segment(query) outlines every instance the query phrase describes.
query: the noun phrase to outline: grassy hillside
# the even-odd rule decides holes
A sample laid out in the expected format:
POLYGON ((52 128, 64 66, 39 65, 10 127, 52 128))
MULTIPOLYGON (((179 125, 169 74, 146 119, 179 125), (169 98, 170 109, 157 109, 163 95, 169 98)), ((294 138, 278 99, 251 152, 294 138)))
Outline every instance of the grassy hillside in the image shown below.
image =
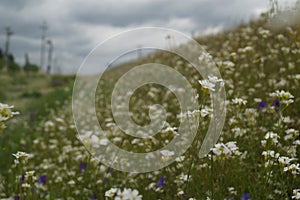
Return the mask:
MULTIPOLYGON (((61 96, 64 91, 52 86, 50 77, 40 78, 36 77, 36 83, 44 86, 42 90, 33 83, 25 95, 23 89, 18 91, 18 87, 11 86, 13 91, 2 91, 7 103, 16 105, 16 110, 20 110, 17 105, 22 105, 25 112, 33 109, 27 103, 48 101, 50 112, 44 114, 43 118, 32 132, 27 134, 17 149, 27 153, 14 159, 8 151, 3 150, 3 155, 16 160, 4 174, 0 187, 0 196, 27 199, 175 199, 270 199, 300 199, 299 133, 300 121, 300 27, 292 26, 274 31, 266 25, 266 21, 263 16, 262 19, 245 24, 218 34, 197 39, 201 45, 205 45, 221 73, 225 85, 227 100, 227 110, 225 126, 217 144, 206 157, 199 159, 198 153, 213 112, 209 96, 214 91, 199 83, 203 78, 185 60, 172 54, 160 51, 112 69, 103 74, 103 79, 99 84, 96 97, 97 117, 105 133, 105 137, 117 146, 132 152, 150 152, 168 144, 179 135, 176 129, 180 124, 180 109, 176 96, 160 85, 150 84, 141 87, 132 94, 129 104, 132 119, 138 124, 145 125, 150 122, 148 105, 159 104, 167 111, 166 123, 161 131, 151 138, 137 138, 127 135, 117 125, 112 116, 110 101, 114 86, 119 77, 136 65, 155 62, 171 66, 186 77, 198 94, 199 112, 195 112, 200 119, 196 139, 184 154, 169 166, 155 172, 143 173, 128 173, 115 170, 92 158, 86 148, 92 152, 100 144, 106 146, 106 142, 100 138, 99 130, 89 126, 93 110, 85 110, 80 124, 87 129, 84 139, 89 145, 85 148, 76 137, 76 131, 69 101, 58 109, 48 98, 61 96), (42 97, 35 97, 38 92, 42 97), (30 96, 30 101, 23 96, 30 96), (37 100, 44 97, 43 101, 37 100), (28 137, 32 133, 34 137, 28 137)), ((156 162, 165 162, 172 154, 164 155, 156 162)), ((2 138, 11 136, 10 129, 5 129, 2 138)), ((34 103, 37 112, 43 110, 34 103)), ((8 144, 2 143, 1 148, 6 149, 8 144)), ((89 91, 82 91, 82 95, 89 94, 89 91)), ((186 51, 192 52, 187 44, 186 51)), ((10 78, 4 75, 2 80, 10 78)))
MULTIPOLYGON (((72 76, 51 76, 41 73, 37 73, 27 74, 21 71, 16 73, 4 72, 2 71, 0 75, 0 101, 4 103, 7 102, 11 105, 15 105, 15 109, 21 113, 15 117, 7 124, 8 128, 6 130, 10 134, 0 134, 0 148, 1 146, 0 157, 2 158, 6 157, 19 149, 21 140, 25 140, 29 141, 34 138, 35 138, 38 133, 36 133, 35 129, 41 121, 44 121, 53 109, 56 110, 60 108, 65 101, 70 99, 74 77, 72 76)), ((0 159, 0 167, 2 173, 7 170, 13 161, 13 157, 9 157, 6 159, 0 159)))

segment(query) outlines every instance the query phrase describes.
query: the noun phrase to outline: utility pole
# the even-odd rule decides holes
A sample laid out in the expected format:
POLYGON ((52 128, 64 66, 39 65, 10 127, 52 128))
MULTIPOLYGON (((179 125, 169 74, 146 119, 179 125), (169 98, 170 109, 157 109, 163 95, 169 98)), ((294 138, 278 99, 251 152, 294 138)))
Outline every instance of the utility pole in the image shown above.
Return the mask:
POLYGON ((5 49, 5 53, 4 57, 5 61, 4 65, 6 65, 3 67, 8 68, 9 64, 9 52, 10 40, 10 36, 14 34, 13 33, 10 28, 11 27, 6 27, 6 38, 5 49))
POLYGON ((47 69, 47 73, 50 74, 51 70, 51 66, 52 56, 53 48, 53 44, 51 40, 47 40, 47 44, 49 45, 48 56, 48 62, 47 69))
POLYGON ((27 52, 24 54, 25 60, 25 66, 29 65, 30 63, 29 58, 29 54, 27 52))
POLYGON ((44 21, 42 25, 41 27, 40 25, 41 31, 42 29, 41 36, 41 46, 40 61, 40 69, 43 69, 44 61, 44 56, 45 46, 45 42, 46 32, 48 28, 46 22, 44 21))
POLYGON ((28 68, 30 64, 29 58, 29 54, 26 52, 24 55, 25 59, 25 63, 24 68, 23 68, 28 78, 29 74, 30 69, 28 68))

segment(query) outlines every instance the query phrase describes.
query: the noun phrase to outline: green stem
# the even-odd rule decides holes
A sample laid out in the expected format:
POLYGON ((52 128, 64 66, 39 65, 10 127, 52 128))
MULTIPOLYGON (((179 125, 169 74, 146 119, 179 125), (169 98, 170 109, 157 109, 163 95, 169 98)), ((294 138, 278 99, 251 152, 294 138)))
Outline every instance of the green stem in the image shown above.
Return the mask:
MULTIPOLYGON (((213 153, 211 150, 211 199, 213 200, 214 198, 214 166, 213 157, 213 153)), ((215 103, 214 99, 215 100, 213 96, 211 96, 212 101, 213 113, 213 117, 212 119, 214 123, 214 136, 215 138, 215 136, 217 129, 216 124, 217 126, 216 117, 215 103)), ((214 137, 213 139, 213 143, 216 143, 215 139, 214 137)), ((212 93, 211 95, 213 95, 212 93)))
POLYGON ((192 159, 190 163, 187 176, 187 180, 184 191, 185 191, 187 190, 190 178, 191 170, 194 163, 195 157, 197 154, 196 155, 197 151, 197 147, 200 140, 200 131, 197 136, 196 142, 195 147, 196 145, 194 157, 192 154, 192 159))
MULTIPOLYGON (((192 159, 190 163, 187 176, 187 180, 184 191, 186 192, 188 185, 190 177, 191 169, 194 161, 194 157, 192 154, 192 159)), ((187 117, 189 125, 189 130, 191 134, 191 128, 190 124, 189 115, 187 111, 187 117)))
MULTIPOLYGON (((201 136, 200 132, 198 133, 197 134, 196 142, 195 147, 197 148, 194 148, 194 156, 192 153, 192 158, 188 169, 187 180, 184 190, 185 192, 186 193, 188 186, 190 178, 191 170, 194 163, 195 157, 197 154, 197 150, 198 144, 200 140, 200 134, 201 136)), ((189 122, 189 129, 191 135, 192 132, 190 122, 189 116, 187 113, 188 124, 189 122)))
POLYGON ((213 154, 211 151, 210 155, 211 154, 210 162, 211 166, 211 180, 210 178, 211 182, 210 184, 211 186, 211 199, 213 200, 214 198, 214 168, 213 170, 214 166, 213 158, 213 154))

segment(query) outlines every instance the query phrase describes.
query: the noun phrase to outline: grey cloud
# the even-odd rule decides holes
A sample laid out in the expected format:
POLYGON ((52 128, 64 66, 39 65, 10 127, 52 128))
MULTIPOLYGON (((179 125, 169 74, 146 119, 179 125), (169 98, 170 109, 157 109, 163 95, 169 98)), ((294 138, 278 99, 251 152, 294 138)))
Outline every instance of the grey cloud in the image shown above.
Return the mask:
MULTIPOLYGON (((34 1, 30 1, 31 2, 20 0, 13 0, 15 1, 7 0, 2 0, 1 3, 1 7, 3 7, 11 11, 18 11, 22 9, 27 5, 33 3, 34 3, 34 1)), ((35 1, 35 3, 36 2, 38 1, 35 1)))
POLYGON ((198 22, 202 26, 208 24, 230 24, 235 23, 237 18, 240 19, 246 15, 251 15, 251 9, 258 7, 265 7, 266 3, 258 0, 246 1, 234 0, 230 1, 222 0, 213 0, 209 1, 205 0, 192 0, 188 1, 174 0, 172 1, 155 1, 142 4, 138 3, 131 5, 126 4, 126 1, 120 2, 118 6, 112 7, 108 4, 97 4, 83 5, 82 7, 73 9, 70 15, 80 22, 82 23, 95 24, 107 24, 124 27, 131 25, 137 25, 139 26, 146 23, 159 21, 163 23, 173 18, 190 18, 194 21, 198 22))
POLYGON ((167 26, 189 33, 194 30, 200 30, 210 27, 223 25, 225 27, 249 18, 254 9, 267 8, 268 1, 254 0, 189 0, 185 1, 179 0, 154 0, 150 1, 142 0, 126 0, 122 1, 112 0, 88 0, 84 1, 78 0, 59 0, 55 1, 47 0, 44 1, 32 0, 25 1, 21 0, 2 0, 0 4, 0 48, 3 49, 5 41, 5 27, 10 25, 14 33, 11 39, 11 50, 15 55, 18 62, 22 64, 24 60, 24 53, 29 52, 32 56, 33 62, 39 64, 40 39, 41 31, 39 27, 44 19, 47 21, 49 28, 47 32, 47 38, 51 38, 54 43, 55 55, 66 68, 71 69, 72 67, 80 65, 80 62, 97 43, 106 38, 109 34, 135 27, 148 26, 167 26), (192 25, 183 27, 176 24, 176 19, 186 19, 192 25))

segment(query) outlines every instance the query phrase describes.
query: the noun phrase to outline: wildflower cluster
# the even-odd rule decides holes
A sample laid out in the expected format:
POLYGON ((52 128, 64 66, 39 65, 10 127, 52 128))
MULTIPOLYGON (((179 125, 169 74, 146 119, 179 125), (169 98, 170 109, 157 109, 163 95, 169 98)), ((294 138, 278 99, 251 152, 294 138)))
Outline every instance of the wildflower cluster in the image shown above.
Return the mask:
POLYGON ((2 133, 3 129, 7 128, 6 127, 5 122, 7 121, 15 115, 20 114, 17 112, 12 112, 12 110, 11 109, 15 107, 13 106, 8 106, 10 105, 0 103, 0 134, 2 133))
POLYGON ((276 92, 270 93, 271 98, 272 97, 273 97, 277 98, 282 104, 288 105, 294 102, 294 96, 289 92, 287 92, 283 90, 279 91, 279 90, 274 91, 276 92))
POLYGON ((107 199, 124 200, 140 200, 142 199, 142 195, 140 195, 138 191, 135 189, 125 188, 122 190, 118 188, 111 188, 111 189, 105 192, 105 196, 109 198, 107 199))
POLYGON ((215 157, 215 159, 227 159, 237 157, 241 155, 242 153, 238 150, 240 149, 236 146, 236 142, 230 141, 225 144, 221 143, 216 144, 214 148, 212 148, 212 152, 214 153, 215 157))
POLYGON ((219 87, 224 87, 224 81, 221 79, 215 76, 208 76, 208 79, 203 80, 199 80, 199 82, 205 91, 215 92, 216 90, 216 86, 219 87))
MULTIPOLYGON (((173 67, 188 79, 195 90, 195 96, 187 97, 183 88, 168 89, 156 84, 148 84, 126 94, 131 96, 129 103, 129 116, 138 125, 147 126, 152 120, 162 115, 161 109, 154 105, 159 103, 165 112, 166 120, 161 129, 156 134, 142 132, 143 137, 139 138, 128 134, 118 126, 111 111, 111 98, 113 85, 118 81, 118 68, 106 72, 99 84, 96 94, 96 116, 102 129, 91 125, 91 116, 94 116, 94 109, 84 109, 82 120, 78 123, 84 129, 83 133, 78 137, 69 104, 62 107, 57 111, 53 111, 37 126, 31 140, 22 139, 18 146, 20 151, 9 156, 15 160, 4 174, 5 178, 0 177, 0 198, 21 199, 144 199, 241 199, 300 199, 300 162, 299 158, 300 142, 299 121, 300 85, 300 39, 299 28, 291 27, 275 32, 269 29, 265 24, 266 20, 262 18, 256 21, 210 38, 199 38, 200 43, 206 45, 207 53, 196 52, 188 44, 179 47, 197 57, 200 64, 213 60, 218 65, 222 78, 212 74, 203 77, 188 63, 183 59, 165 52, 150 54, 138 60, 137 64, 157 62, 173 67), (150 165, 158 163, 166 163, 171 160, 176 160, 161 170, 146 173, 122 172, 112 169, 110 165, 105 165, 89 154, 95 152, 99 148, 107 149, 110 143, 129 152, 140 153, 157 152, 158 158, 154 163, 144 163, 150 165), (210 98, 226 87, 226 122, 220 138, 207 156, 200 158, 199 151, 209 128, 210 121, 215 111, 210 98), (197 127, 197 134, 193 143, 184 154, 177 158, 177 149, 162 149, 182 134, 179 124, 188 118, 190 126, 182 132, 188 133, 197 127), (174 91, 184 98, 189 98, 198 103, 199 107, 182 111, 174 91)), ((4 122, 13 116, 12 107, 0 104, 0 114, 1 131, 4 122)), ((118 96, 120 112, 115 114, 120 116, 126 107, 123 96, 118 96)), ((80 96, 88 95, 89 91, 81 91, 80 96)), ((129 123, 127 129, 133 130, 129 123)), ((132 65, 125 65, 124 70, 132 65)), ((216 117, 216 123, 220 123, 216 117)))

